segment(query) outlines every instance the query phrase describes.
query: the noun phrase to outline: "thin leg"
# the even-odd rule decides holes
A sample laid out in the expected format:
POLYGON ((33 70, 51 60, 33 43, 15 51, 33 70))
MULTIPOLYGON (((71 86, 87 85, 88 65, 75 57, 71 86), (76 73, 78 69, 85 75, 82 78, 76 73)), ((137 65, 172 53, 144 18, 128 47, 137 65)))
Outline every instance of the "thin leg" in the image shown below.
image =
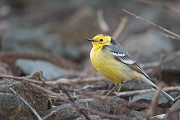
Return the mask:
POLYGON ((119 84, 115 84, 115 86, 104 96, 107 96, 116 89, 119 84))
POLYGON ((117 87, 119 87, 117 92, 120 92, 122 85, 123 84, 118 84, 119 86, 117 87))

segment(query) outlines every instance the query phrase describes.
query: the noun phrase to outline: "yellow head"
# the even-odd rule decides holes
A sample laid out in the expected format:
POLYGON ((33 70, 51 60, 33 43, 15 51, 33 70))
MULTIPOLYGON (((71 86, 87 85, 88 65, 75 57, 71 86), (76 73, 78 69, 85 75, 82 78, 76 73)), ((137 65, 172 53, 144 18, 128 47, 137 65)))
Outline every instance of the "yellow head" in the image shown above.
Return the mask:
POLYGON ((86 40, 91 41, 93 45, 93 47, 99 48, 100 47, 104 46, 105 45, 109 45, 111 42, 111 37, 107 35, 101 34, 96 35, 94 38, 86 38, 86 40))

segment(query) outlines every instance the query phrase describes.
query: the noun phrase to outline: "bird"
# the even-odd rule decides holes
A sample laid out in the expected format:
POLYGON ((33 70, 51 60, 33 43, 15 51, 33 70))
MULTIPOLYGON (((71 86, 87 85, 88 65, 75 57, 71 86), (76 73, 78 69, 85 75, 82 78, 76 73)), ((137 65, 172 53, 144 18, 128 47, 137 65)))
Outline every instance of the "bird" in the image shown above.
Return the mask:
MULTIPOLYGON (((117 85, 119 85, 129 80, 136 80, 142 82, 151 86, 151 88, 155 89, 159 88, 151 81, 151 78, 147 75, 143 69, 138 63, 137 61, 133 59, 129 53, 116 41, 110 36, 103 34, 99 34, 92 38, 86 38, 86 40, 92 42, 93 47, 92 48, 90 54, 90 59, 92 64, 97 71, 103 76, 107 79, 115 84, 115 86, 110 90, 113 90, 119 86, 117 85)), ((174 101, 173 97, 172 97, 167 93, 165 91, 161 91, 161 94, 166 98, 171 101, 174 101)))

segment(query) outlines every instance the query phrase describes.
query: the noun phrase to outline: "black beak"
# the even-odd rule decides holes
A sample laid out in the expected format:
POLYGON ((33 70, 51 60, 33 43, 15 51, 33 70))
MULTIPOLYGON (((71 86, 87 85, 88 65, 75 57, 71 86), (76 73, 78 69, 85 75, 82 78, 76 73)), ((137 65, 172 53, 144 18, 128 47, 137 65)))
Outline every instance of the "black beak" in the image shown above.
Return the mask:
POLYGON ((86 38, 87 41, 96 42, 91 38, 86 38))

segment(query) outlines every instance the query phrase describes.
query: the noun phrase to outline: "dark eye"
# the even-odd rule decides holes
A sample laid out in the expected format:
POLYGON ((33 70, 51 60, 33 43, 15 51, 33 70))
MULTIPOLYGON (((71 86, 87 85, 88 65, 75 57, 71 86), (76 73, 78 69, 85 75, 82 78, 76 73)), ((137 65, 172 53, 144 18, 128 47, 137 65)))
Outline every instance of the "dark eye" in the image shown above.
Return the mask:
POLYGON ((104 41, 102 40, 104 39, 100 39, 100 42, 104 41))

